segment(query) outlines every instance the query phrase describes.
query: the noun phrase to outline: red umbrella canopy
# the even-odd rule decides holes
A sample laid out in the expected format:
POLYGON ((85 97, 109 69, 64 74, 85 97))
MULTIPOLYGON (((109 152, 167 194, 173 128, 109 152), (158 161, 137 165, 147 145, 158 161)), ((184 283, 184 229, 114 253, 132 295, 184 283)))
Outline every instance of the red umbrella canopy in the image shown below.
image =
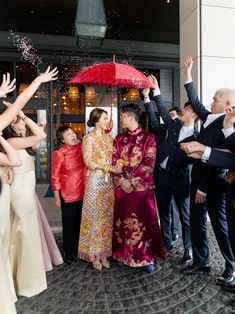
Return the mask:
POLYGON ((154 88, 145 75, 133 67, 125 64, 117 63, 113 61, 109 63, 101 63, 97 64, 87 67, 82 70, 72 79, 70 81, 71 84, 90 85, 99 85, 111 87, 116 87, 135 88, 139 89, 146 88, 154 88))

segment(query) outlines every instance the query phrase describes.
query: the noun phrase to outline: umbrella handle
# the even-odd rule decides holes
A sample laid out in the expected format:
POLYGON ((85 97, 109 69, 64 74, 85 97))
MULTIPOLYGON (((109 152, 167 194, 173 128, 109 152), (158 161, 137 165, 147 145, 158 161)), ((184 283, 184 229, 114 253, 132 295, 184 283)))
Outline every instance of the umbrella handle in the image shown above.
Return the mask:
POLYGON ((111 107, 110 118, 109 125, 109 129, 106 130, 105 133, 110 133, 112 131, 113 127, 112 111, 113 107, 113 103, 111 103, 111 107))
POLYGON ((113 127, 113 120, 110 120, 109 123, 109 127, 110 125, 109 129, 105 130, 105 133, 110 133, 112 131, 113 127))

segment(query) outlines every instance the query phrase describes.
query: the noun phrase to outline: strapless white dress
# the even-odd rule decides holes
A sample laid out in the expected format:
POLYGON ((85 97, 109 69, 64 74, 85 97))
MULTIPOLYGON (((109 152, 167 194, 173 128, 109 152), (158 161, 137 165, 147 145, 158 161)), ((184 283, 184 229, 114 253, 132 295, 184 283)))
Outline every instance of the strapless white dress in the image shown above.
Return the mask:
POLYGON ((28 154, 26 150, 17 150, 23 163, 20 167, 13 168, 14 177, 10 188, 11 194, 11 202, 12 208, 15 214, 11 232, 10 247, 10 254, 13 277, 15 284, 16 293, 23 296, 31 297, 40 293, 47 288, 46 275, 44 265, 38 218, 38 211, 35 196, 35 171, 34 158, 28 154))
POLYGON ((0 306, 2 313, 16 313, 14 302, 17 301, 13 281, 10 262, 9 256, 10 236, 10 228, 11 224, 10 219, 10 189, 9 185, 5 183, 6 178, 8 170, 8 167, 0 167, 0 175, 2 182, 2 192, 0 195, 0 306))

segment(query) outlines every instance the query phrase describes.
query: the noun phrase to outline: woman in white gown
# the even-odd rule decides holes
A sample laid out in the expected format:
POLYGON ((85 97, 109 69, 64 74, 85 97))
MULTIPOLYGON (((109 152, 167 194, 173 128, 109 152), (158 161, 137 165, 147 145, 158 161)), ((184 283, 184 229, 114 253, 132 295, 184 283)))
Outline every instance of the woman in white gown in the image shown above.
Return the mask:
POLYGON ((11 190, 11 202, 12 208, 15 214, 11 232, 10 253, 13 275, 17 294, 29 297, 36 295, 40 293, 47 288, 46 277, 44 265, 38 218, 38 212, 35 197, 35 175, 34 160, 33 156, 29 155, 25 148, 17 151, 22 161, 22 166, 13 169, 14 175, 10 190, 11 190))
POLYGON ((5 153, 0 152, 0 177, 1 181, 0 202, 0 305, 2 313, 16 313, 14 304, 17 300, 14 288, 13 280, 11 270, 9 255, 10 231, 10 187, 8 183, 8 173, 9 167, 17 166, 21 166, 21 161, 18 155, 14 149, 0 136, 0 147, 5 153))
MULTIPOLYGON (((17 294, 29 297, 36 295, 40 293, 47 288, 45 271, 42 252, 42 248, 39 230, 37 205, 35 198, 35 170, 33 152, 33 148, 39 144, 46 135, 37 124, 20 112, 17 117, 12 121, 10 125, 3 130, 3 136, 17 151, 22 161, 22 165, 17 168, 13 168, 14 177, 11 187, 11 204, 15 215, 12 227, 10 245, 10 254, 12 267, 13 277, 17 294), (30 136, 26 136, 26 124, 33 134, 30 136)), ((41 83, 56 79, 55 75, 58 73, 54 70, 52 72, 46 71, 34 80, 34 85, 38 87, 41 83)))
MULTIPOLYGON (((12 274, 10 269, 9 256, 10 220, 10 189, 7 176, 8 169, 3 167, 12 167, 21 165, 21 161, 18 155, 14 149, 0 136, 0 148, 5 152, 0 152, 0 230, 0 299, 1 311, 2 313, 15 314, 16 312, 14 302, 17 301, 12 278, 12 274)), ((48 68, 44 75, 37 81, 32 82, 28 88, 18 96, 13 105, 5 110, 0 116, 0 135, 2 134, 2 130, 9 124, 32 96, 42 82, 46 82, 48 78, 49 68, 48 68)), ((11 83, 9 73, 3 75, 3 79, 0 88, 0 98, 5 98, 8 93, 12 92, 15 88, 15 79, 11 83)))

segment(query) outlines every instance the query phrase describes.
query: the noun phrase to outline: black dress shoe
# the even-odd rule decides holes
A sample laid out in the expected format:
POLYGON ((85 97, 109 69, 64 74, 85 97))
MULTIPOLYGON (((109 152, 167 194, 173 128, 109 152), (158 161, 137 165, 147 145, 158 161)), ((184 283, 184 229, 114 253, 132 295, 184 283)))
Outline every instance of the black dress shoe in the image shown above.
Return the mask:
POLYGON ((129 266, 121 262, 117 262, 117 267, 121 269, 126 268, 129 266))
POLYGON ((77 255, 73 254, 72 255, 66 256, 64 258, 65 263, 67 263, 69 265, 73 263, 74 263, 78 262, 78 258, 77 255))
POLYGON ((165 247, 166 252, 171 251, 173 249, 173 245, 170 245, 165 247))
POLYGON ((201 274, 205 274, 205 275, 210 273, 211 271, 211 266, 207 265, 200 265, 190 264, 183 267, 181 268, 181 272, 186 275, 192 275, 201 274))
POLYGON ((217 278, 217 281, 216 281, 218 285, 225 286, 235 286, 235 279, 233 275, 230 275, 226 276, 221 276, 217 278))
POLYGON ((221 286, 222 290, 228 292, 235 294, 235 285, 231 286, 221 286))
POLYGON ((218 285, 227 286, 233 286, 235 283, 235 272, 228 271, 226 268, 223 273, 217 278, 216 282, 218 285))
POLYGON ((172 236, 172 241, 174 242, 178 240, 179 239, 179 235, 174 233, 172 236))
POLYGON ((64 262, 68 265, 72 264, 73 261, 72 260, 68 258, 64 258, 64 262))
POLYGON ((182 264, 187 264, 191 262, 192 262, 192 256, 189 250, 187 248, 184 252, 184 254, 182 260, 182 264))

